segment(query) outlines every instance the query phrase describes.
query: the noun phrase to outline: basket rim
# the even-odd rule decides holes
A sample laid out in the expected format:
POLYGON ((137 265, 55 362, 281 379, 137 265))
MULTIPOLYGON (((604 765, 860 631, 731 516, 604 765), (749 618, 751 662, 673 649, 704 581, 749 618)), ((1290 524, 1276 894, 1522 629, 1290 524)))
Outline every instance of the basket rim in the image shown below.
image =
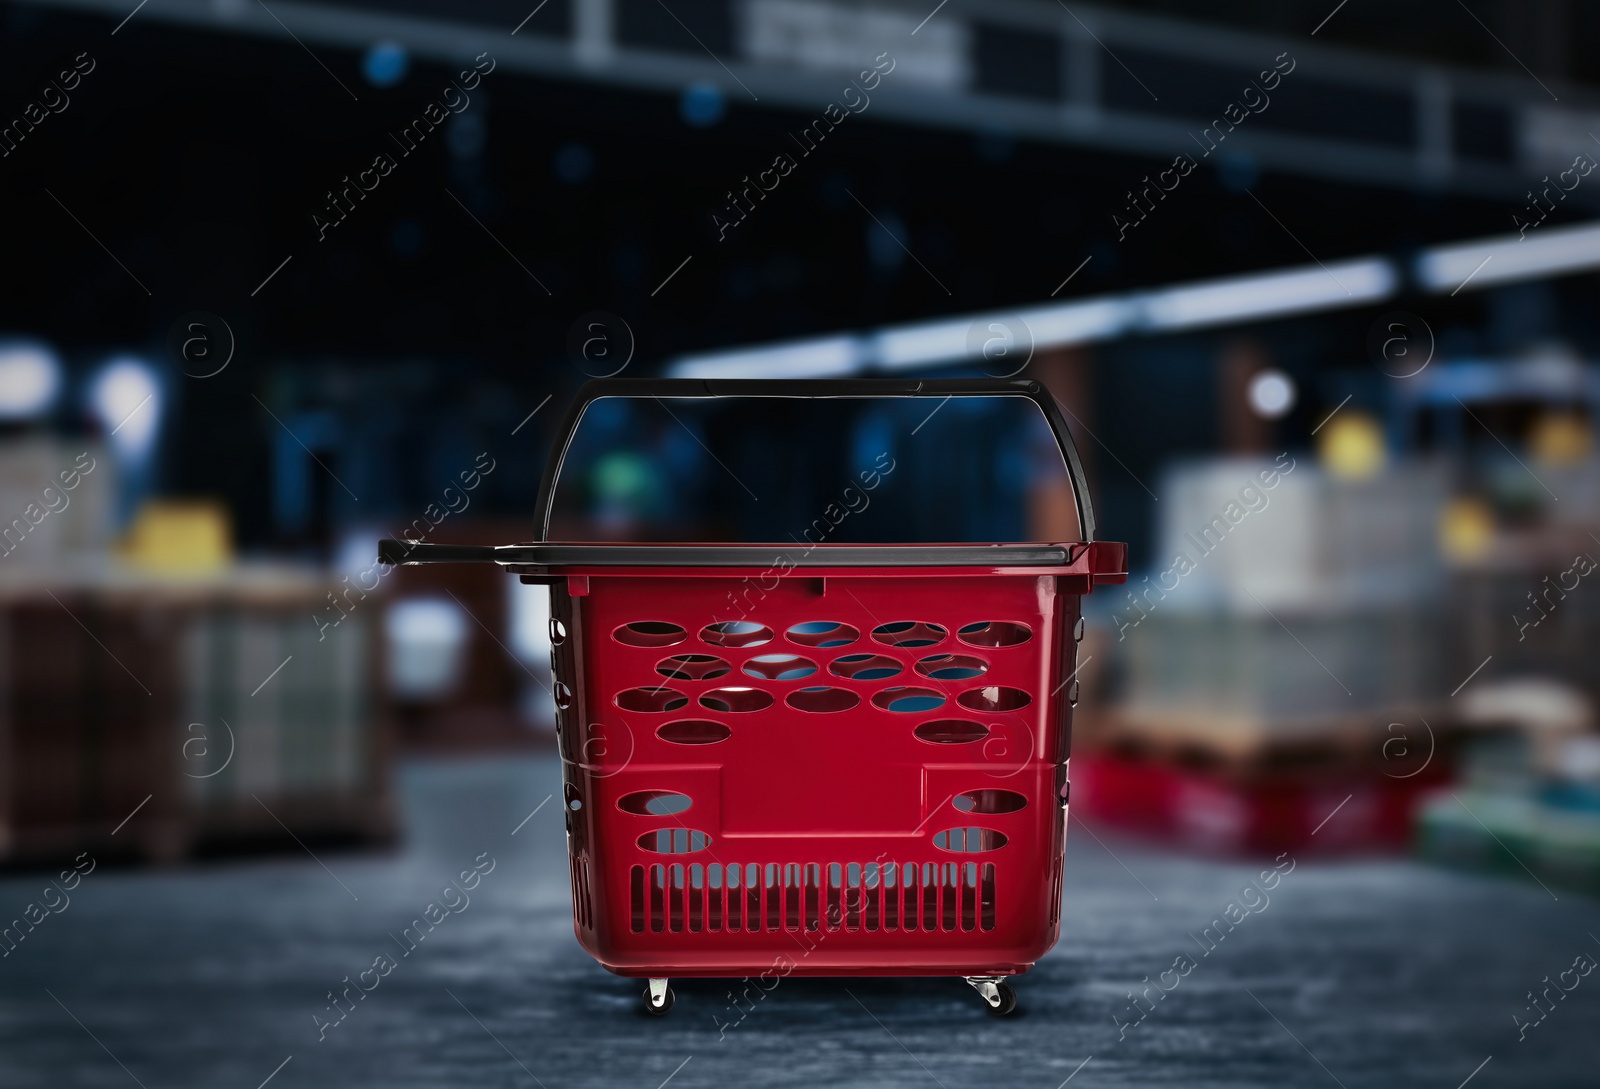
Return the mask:
POLYGON ((605 543, 587 542, 537 543, 488 546, 435 544, 388 540, 380 542, 380 561, 391 565, 433 562, 492 562, 518 569, 583 566, 782 567, 827 568, 894 567, 1072 567, 1087 555, 1095 573, 1122 571, 1122 546, 1111 542, 888 544, 605 543))

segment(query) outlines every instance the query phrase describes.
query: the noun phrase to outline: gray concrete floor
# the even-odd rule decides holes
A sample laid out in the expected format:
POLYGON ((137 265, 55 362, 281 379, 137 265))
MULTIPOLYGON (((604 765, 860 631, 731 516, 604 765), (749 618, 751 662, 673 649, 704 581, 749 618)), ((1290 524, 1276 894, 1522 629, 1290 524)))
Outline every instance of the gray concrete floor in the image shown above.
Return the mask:
MULTIPOLYGON (((1512 1015, 1529 1019, 1528 997, 1584 953, 1600 959, 1600 905, 1575 893, 1433 870, 1400 860, 1297 864, 1263 907, 1206 957, 1190 936, 1221 912, 1259 865, 1192 860, 1080 831, 1069 838, 1062 942, 1019 986, 1023 1010, 1005 1021, 986 1016, 967 987, 951 980, 785 980, 733 1030, 722 1034, 713 1018, 730 1021, 725 984, 680 982, 673 1014, 657 1021, 638 1014, 638 985, 603 972, 572 939, 559 799, 511 833, 560 781, 553 757, 412 765, 403 775, 407 846, 391 855, 343 854, 223 863, 159 873, 101 866, 0 965, 0 1086, 260 1086, 344 1085, 661 1086, 781 1085, 1030 1086, 1152 1084, 1456 1086, 1476 1070, 1471 1085, 1593 1085, 1600 1080, 1600 972, 1586 977, 1521 1041, 1512 1015), (395 935, 484 851, 496 862, 472 896, 321 1040, 313 1015, 329 1018, 327 993, 396 948, 395 935), (1123 1040, 1112 1015, 1129 1019, 1126 991, 1186 953, 1200 962, 1123 1040)), ((42 893, 43 875, 10 874, 0 881, 0 912, 8 918, 42 893)))

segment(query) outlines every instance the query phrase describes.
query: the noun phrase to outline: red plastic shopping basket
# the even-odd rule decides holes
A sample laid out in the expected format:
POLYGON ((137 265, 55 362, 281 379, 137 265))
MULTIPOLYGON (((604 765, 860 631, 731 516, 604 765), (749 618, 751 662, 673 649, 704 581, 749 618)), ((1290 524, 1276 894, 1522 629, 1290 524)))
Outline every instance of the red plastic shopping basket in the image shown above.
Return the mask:
POLYGON ((788 381, 602 380, 585 384, 566 419, 541 484, 540 542, 546 542, 557 475, 583 413, 601 397, 1014 397, 1036 403, 1060 446, 1075 495, 1080 540, 1043 544, 791 545, 546 543, 467 547, 384 540, 379 555, 388 563, 491 561, 551 590, 554 689, 564 773, 575 929, 583 947, 615 974, 648 978, 645 1009, 662 1014, 672 1005, 668 977, 952 975, 968 978, 994 1012, 1009 1013, 1017 999, 1003 978, 1027 970, 1058 939, 1066 805, 1066 775, 1081 595, 1126 578, 1125 545, 1097 541, 1081 466, 1056 404, 1033 381, 788 381), (730 601, 746 602, 739 620, 728 620, 730 601))

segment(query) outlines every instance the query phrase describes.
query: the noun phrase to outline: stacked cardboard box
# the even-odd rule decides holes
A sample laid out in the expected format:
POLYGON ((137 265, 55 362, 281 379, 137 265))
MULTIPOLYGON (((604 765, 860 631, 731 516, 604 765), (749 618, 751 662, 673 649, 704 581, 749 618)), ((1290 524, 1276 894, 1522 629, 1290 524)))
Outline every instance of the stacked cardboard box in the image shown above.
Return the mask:
POLYGON ((85 849, 166 858, 250 839, 326 838, 379 839, 392 833, 387 735, 374 705, 375 645, 367 618, 355 614, 323 637, 313 619, 330 588, 323 576, 302 570, 242 566, 201 578, 154 577, 99 564, 0 577, 0 858, 58 855, 85 849))
POLYGON ((1408 463, 1361 482, 1335 479, 1310 462, 1285 455, 1277 459, 1231 459, 1180 468, 1161 483, 1162 531, 1151 578, 1131 578, 1127 594, 1111 599, 1109 641, 1122 666, 1123 691, 1075 749, 1074 794, 1080 813, 1203 846, 1231 849, 1282 847, 1305 839, 1342 798, 1352 798, 1344 827, 1365 832, 1321 838, 1347 846, 1393 842, 1403 833, 1416 784, 1439 774, 1448 764, 1446 725, 1438 715, 1446 664, 1440 639, 1443 572, 1434 540, 1448 480, 1440 466, 1408 463), (1117 800, 1143 793, 1136 812, 1117 800))

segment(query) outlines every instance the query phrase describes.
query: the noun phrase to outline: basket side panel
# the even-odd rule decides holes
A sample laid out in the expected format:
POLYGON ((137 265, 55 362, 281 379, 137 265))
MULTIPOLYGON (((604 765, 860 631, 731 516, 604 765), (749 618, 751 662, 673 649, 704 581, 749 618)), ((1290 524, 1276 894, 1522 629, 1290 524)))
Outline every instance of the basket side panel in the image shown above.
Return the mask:
POLYGON ((787 957, 786 974, 973 974, 1024 970, 1053 944, 1058 930, 1063 817, 1059 800, 1078 599, 1058 594, 1053 577, 985 573, 886 578, 764 574, 633 573, 588 577, 579 597, 553 586, 553 614, 566 631, 552 662, 570 700, 560 713, 578 935, 597 960, 624 974, 721 975, 756 972, 787 957))

